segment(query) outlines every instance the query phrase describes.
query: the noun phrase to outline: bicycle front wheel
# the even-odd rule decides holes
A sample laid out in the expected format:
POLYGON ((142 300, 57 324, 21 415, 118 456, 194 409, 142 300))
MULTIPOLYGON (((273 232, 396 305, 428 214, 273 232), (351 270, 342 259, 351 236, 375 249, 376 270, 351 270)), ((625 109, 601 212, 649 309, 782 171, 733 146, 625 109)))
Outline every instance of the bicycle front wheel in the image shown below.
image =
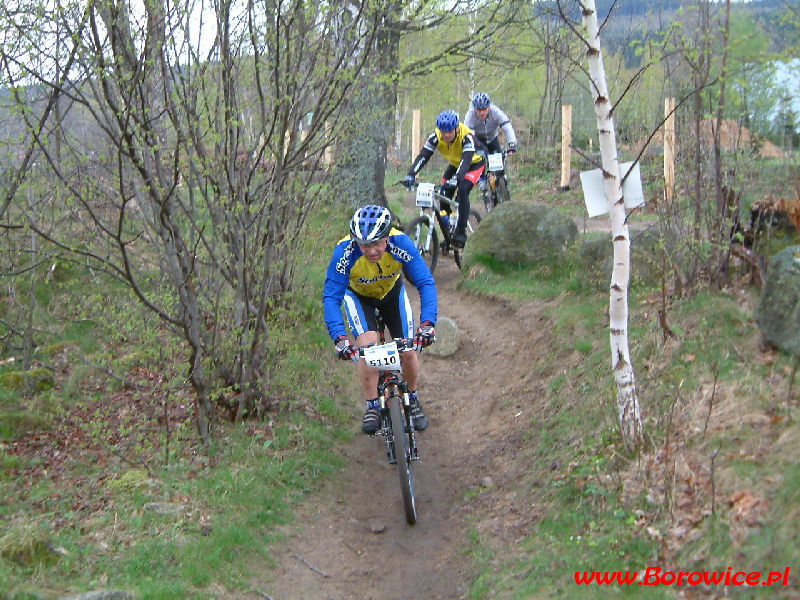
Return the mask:
POLYGON ((416 524, 417 516, 411 467, 412 463, 412 453, 406 428, 406 420, 402 405, 403 401, 402 397, 392 396, 389 406, 397 465, 406 520, 411 525, 416 524))
POLYGON ((506 177, 504 175, 497 177, 496 184, 496 200, 497 204, 510 201, 510 195, 508 187, 508 183, 506 177))
POLYGON ((419 251, 432 274, 437 263, 439 251, 438 235, 435 226, 431 226, 431 221, 428 217, 420 216, 413 220, 404 231, 411 239, 419 251))

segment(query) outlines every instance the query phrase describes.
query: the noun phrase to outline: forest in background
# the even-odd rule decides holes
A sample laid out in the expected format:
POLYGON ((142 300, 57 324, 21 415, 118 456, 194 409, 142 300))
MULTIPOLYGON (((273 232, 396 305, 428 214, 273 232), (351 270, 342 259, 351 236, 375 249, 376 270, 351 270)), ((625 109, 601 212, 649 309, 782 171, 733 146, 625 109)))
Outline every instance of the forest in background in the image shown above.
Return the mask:
MULTIPOLYGON (((530 172, 557 171, 561 104, 572 104, 576 167, 598 167, 598 157, 589 143, 597 136, 577 3, 458 3, 454 8, 437 3, 330 6, 311 19, 308 4, 299 0, 277 12, 249 5, 208 20, 219 25, 210 46, 197 40, 191 14, 166 5, 146 5, 144 15, 121 6, 5 7, 1 15, 10 35, 0 54, 6 93, 0 128, 5 164, 0 212, 5 242, 2 265, 13 301, 5 318, 4 353, 32 354, 34 299, 24 301, 31 271, 59 261, 81 266, 92 281, 100 273, 119 283, 173 336, 188 344, 188 371, 201 404, 199 432, 206 439, 214 404, 237 388, 236 415, 264 414, 276 406, 270 394, 271 326, 292 312, 305 284, 300 252, 308 247, 303 233, 318 203, 331 195, 350 205, 385 200, 385 174, 410 164, 410 110, 421 109, 424 136, 439 111, 450 106, 464 113, 474 90, 485 90, 513 117, 521 140, 520 165, 531 164, 530 172), (248 14, 255 27, 238 18, 248 14)), ((617 3, 600 32, 611 40, 603 55, 623 161, 658 150, 665 97, 677 98, 677 195, 673 204, 661 206, 669 234, 680 240, 671 256, 674 290, 690 292, 701 279, 720 284, 725 276, 735 223, 758 197, 762 168, 746 160, 761 144, 756 136, 736 144, 705 132, 710 124, 737 123, 790 151, 796 144, 798 119, 784 90, 772 83, 775 61, 797 58, 799 18, 795 7, 767 8, 760 4, 700 2, 669 12, 656 3, 642 16, 617 3), (774 22, 787 37, 775 37, 774 22)), ((775 166, 782 193, 791 193, 797 167, 789 159, 775 166)))
MULTIPOLYGON (((573 106, 573 144, 587 151, 589 140, 596 137, 596 125, 580 41, 558 26, 562 16, 552 3, 536 3, 520 9, 503 32, 492 39, 491 47, 478 57, 465 56, 454 63, 449 75, 446 69, 400 81, 397 121, 405 123, 395 136, 395 148, 406 158, 410 140, 410 109, 421 109, 423 128, 426 132, 440 110, 450 107, 465 115, 472 92, 485 91, 511 116, 525 143, 536 148, 558 144, 562 103, 573 106)), ((668 3, 657 2, 598 2, 600 16, 614 8, 601 30, 601 41, 620 143, 632 144, 648 138, 663 120, 663 99, 688 97, 703 78, 701 107, 680 107, 677 114, 679 143, 690 134, 691 110, 702 110, 706 117, 715 116, 721 63, 720 49, 725 3, 668 3), (712 36, 715 50, 704 59, 700 53, 702 35, 712 36)), ((775 78, 777 63, 797 58, 797 9, 782 1, 730 3, 729 57, 726 67, 725 118, 741 124, 757 135, 789 150, 799 146, 800 121, 795 102, 797 90, 781 86, 775 78)), ((438 34, 434 30, 409 39, 406 51, 412 56, 422 54, 437 57, 438 34)), ((798 64, 792 63, 796 85, 800 86, 798 64)))

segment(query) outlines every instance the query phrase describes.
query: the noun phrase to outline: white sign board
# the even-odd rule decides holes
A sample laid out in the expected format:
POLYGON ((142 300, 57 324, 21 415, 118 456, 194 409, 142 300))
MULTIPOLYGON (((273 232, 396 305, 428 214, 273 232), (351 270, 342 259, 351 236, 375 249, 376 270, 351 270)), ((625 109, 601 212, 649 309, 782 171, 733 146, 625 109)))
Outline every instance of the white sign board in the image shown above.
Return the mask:
MULTIPOLYGON (((589 171, 581 172, 580 176, 585 202, 589 217, 593 217, 609 213, 609 204, 605 192, 601 168, 589 171)), ((625 209, 631 209, 636 208, 645 204, 640 175, 639 163, 637 162, 625 180, 622 189, 625 209)), ((619 163, 620 176, 624 177, 634 162, 619 163)))

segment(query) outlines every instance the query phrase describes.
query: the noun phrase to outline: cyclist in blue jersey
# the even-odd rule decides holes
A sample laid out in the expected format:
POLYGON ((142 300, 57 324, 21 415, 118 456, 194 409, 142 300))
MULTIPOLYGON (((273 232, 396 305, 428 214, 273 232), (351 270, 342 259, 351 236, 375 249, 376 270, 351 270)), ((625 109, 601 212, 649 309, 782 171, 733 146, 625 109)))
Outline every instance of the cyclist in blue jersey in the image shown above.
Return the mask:
MULTIPOLYGON (((338 241, 327 270, 323 294, 324 319, 340 360, 352 360, 358 353, 356 348, 379 342, 373 308, 379 308, 392 337, 413 339, 415 350, 420 351, 434 342, 434 327, 438 312, 437 290, 432 274, 411 239, 400 231, 392 227, 390 211, 385 207, 370 205, 358 209, 350 221, 350 236, 338 241), (417 289, 420 296, 420 324, 415 333, 413 314, 402 276, 403 271, 417 289), (350 342, 342 315, 343 307, 356 344, 350 342)), ((375 434, 380 426, 379 400, 376 396, 378 373, 361 359, 356 367, 367 402, 367 409, 362 420, 362 432, 375 434)), ((417 396, 419 365, 417 352, 405 352, 400 357, 404 375, 408 386, 415 429, 422 431, 428 427, 428 419, 417 396)))

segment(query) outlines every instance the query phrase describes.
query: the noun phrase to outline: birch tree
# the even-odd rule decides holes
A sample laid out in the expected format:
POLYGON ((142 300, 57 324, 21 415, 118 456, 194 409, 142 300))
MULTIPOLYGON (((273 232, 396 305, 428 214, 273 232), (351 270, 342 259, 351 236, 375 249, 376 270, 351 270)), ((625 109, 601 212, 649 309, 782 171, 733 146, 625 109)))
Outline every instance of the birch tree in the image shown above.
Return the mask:
POLYGON ((586 34, 584 39, 598 130, 605 192, 609 202, 613 247, 613 267, 611 280, 609 313, 610 321, 611 364, 617 387, 617 409, 621 435, 627 449, 639 448, 643 441, 643 430, 633 367, 631 361, 628 340, 628 289, 630 265, 630 241, 625 212, 613 116, 613 105, 609 96, 601 50, 598 21, 594 0, 586 0, 581 3, 582 19, 586 34))

